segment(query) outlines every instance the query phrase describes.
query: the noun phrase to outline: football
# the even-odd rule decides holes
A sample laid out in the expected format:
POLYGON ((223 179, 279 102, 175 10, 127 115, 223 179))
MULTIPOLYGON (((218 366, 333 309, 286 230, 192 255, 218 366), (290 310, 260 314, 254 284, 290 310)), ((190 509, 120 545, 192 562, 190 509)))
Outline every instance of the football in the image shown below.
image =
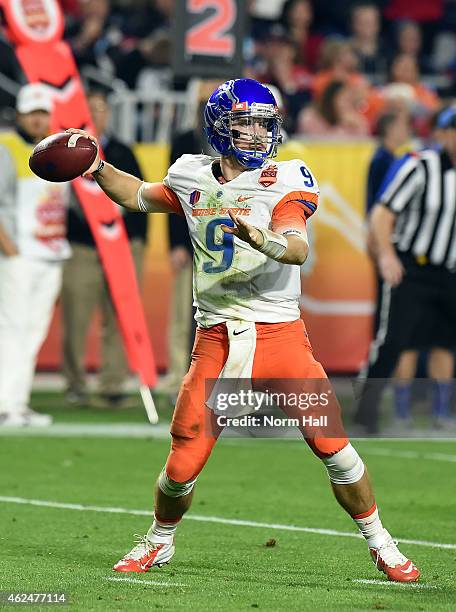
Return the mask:
POLYGON ((85 172, 96 158, 97 150, 96 144, 88 138, 80 134, 64 132, 51 135, 44 139, 36 145, 29 160, 29 166, 36 175, 45 180, 53 182, 60 182, 71 181, 85 172))

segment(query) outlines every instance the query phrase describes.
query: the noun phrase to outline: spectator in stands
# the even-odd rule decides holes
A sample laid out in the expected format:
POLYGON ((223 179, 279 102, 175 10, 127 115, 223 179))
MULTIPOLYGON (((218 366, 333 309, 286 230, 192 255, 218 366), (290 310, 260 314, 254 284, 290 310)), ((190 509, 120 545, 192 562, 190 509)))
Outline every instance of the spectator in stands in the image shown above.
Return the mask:
MULTIPOLYGON (((93 404, 98 407, 109 408, 128 407, 133 404, 125 393, 124 387, 128 374, 124 351, 118 329, 116 316, 102 267, 91 231, 74 191, 68 217, 68 238, 72 246, 73 256, 66 264, 64 270, 62 297, 63 319, 63 370, 67 386, 66 398, 69 403, 77 405, 93 404), (85 366, 85 353, 86 339, 93 313, 98 305, 102 313, 101 352, 101 368, 99 384, 99 396, 90 402, 87 388, 85 366)), ((88 94, 88 100, 92 119, 107 161, 127 172, 142 179, 141 171, 132 150, 109 132, 110 108, 105 94, 98 91, 88 94)), ((139 213, 124 213, 124 219, 138 278, 141 279, 142 266, 147 227, 147 215, 139 213)))
POLYGON ((312 71, 316 69, 320 47, 323 41, 323 36, 310 30, 313 19, 313 7, 310 0, 287 0, 284 4, 280 18, 280 22, 290 40, 295 44, 297 53, 296 58, 298 62, 312 71))
POLYGON ((428 123, 429 117, 440 107, 440 100, 436 93, 421 82, 417 59, 411 55, 401 54, 395 57, 390 68, 390 81, 393 83, 407 84, 413 88, 415 98, 415 102, 413 110, 413 115, 415 130, 421 135, 427 135, 429 128, 428 123))
POLYGON ((369 125, 369 129, 372 130, 383 108, 383 100, 379 91, 371 85, 369 81, 359 70, 358 59, 351 42, 333 37, 327 39, 321 48, 320 63, 321 69, 313 79, 313 91, 314 99, 318 99, 330 81, 336 80, 344 82, 351 86, 357 112, 363 115, 369 125))
POLYGON ((266 58, 267 64, 266 71, 258 77, 261 82, 269 83, 277 87, 280 91, 284 98, 288 116, 286 128, 293 132, 296 118, 299 112, 311 99, 311 95, 312 75, 303 65, 298 63, 296 47, 294 43, 288 39, 281 36, 273 36, 270 40, 266 48, 266 58))
POLYGON ((79 67, 86 65, 92 65, 97 66, 101 56, 103 56, 109 44, 107 38, 107 34, 110 23, 110 4, 109 0, 81 0, 80 5, 80 18, 69 22, 65 34, 65 38, 69 43, 72 49, 76 61, 79 67))
POLYGON ((432 66, 423 53, 421 29, 418 23, 408 20, 398 24, 396 35, 395 51, 394 55, 403 54, 414 57, 416 60, 421 72, 428 74, 432 72, 432 66))
POLYGON ((61 283, 63 260, 70 255, 70 248, 65 237, 65 209, 68 202, 68 183, 48 183, 34 175, 29 168, 28 161, 34 145, 49 134, 52 100, 48 90, 40 84, 29 84, 20 89, 17 99, 17 129, 15 133, 1 135, 3 144, 0 148, 0 426, 44 426, 52 422, 50 415, 36 413, 29 408, 30 395, 34 376, 37 354, 46 336, 61 283))
MULTIPOLYGON (((359 0, 345 0, 341 1, 329 0, 319 0, 314 3, 315 15, 315 21, 320 30, 332 35, 336 34, 346 36, 350 35, 350 29, 346 27, 350 25, 350 20, 346 18, 351 14, 352 7, 358 4, 359 0)), ((385 4, 387 0, 373 0, 372 3, 382 8, 385 4)))
POLYGON ((133 8, 130 2, 125 2, 115 7, 112 14, 112 22, 118 27, 120 38, 117 45, 115 43, 109 47, 108 53, 115 63, 128 75, 127 63, 129 63, 135 77, 130 79, 134 86, 136 76, 140 69, 144 64, 141 51, 144 42, 147 47, 147 42, 158 32, 167 32, 170 28, 170 16, 167 12, 166 6, 169 2, 160 3, 153 0, 140 0, 133 8), (158 4, 162 7, 160 11, 158 4))
MULTIPOLYGON (((172 85, 172 73, 170 68, 171 60, 171 38, 168 32, 158 30, 155 34, 141 43, 139 50, 142 55, 143 63, 138 73, 135 86, 139 89, 161 91, 170 89, 172 85)), ((133 73, 129 71, 131 82, 131 77, 133 73)))
POLYGON ((117 73, 119 77, 126 82, 129 87, 133 89, 141 86, 140 79, 142 76, 144 84, 144 76, 148 70, 152 77, 153 81, 151 85, 151 79, 146 79, 149 90, 162 89, 169 89, 170 73, 169 67, 171 62, 171 40, 169 35, 166 31, 158 30, 144 38, 138 41, 133 49, 120 57, 117 62, 117 73))
POLYGON ((346 82, 352 85, 366 84, 366 80, 359 71, 358 62, 351 43, 338 38, 327 38, 322 46, 319 59, 320 69, 313 82, 313 92, 315 100, 320 98, 329 83, 335 80, 346 82))
POLYGON ((425 53, 429 54, 431 50, 432 41, 438 26, 441 22, 443 16, 444 0, 433 0, 429 1, 425 0, 389 0, 388 4, 384 12, 384 16, 393 23, 409 20, 420 23, 425 53))
POLYGON ((378 82, 386 72, 385 52, 380 38, 381 18, 380 12, 377 6, 371 1, 365 0, 353 6, 351 12, 351 31, 352 35, 351 39, 353 50, 357 57, 359 67, 361 72, 378 82))
POLYGON ((421 54, 422 48, 422 40, 420 27, 416 22, 410 21, 405 21, 400 23, 399 23, 397 31, 396 53, 401 53, 413 56, 418 59, 421 54))
POLYGON ((298 122, 298 132, 311 136, 327 136, 339 138, 364 137, 369 135, 369 126, 366 120, 357 110, 355 103, 355 92, 352 85, 336 80, 330 82, 325 89, 321 98, 301 113, 298 122))

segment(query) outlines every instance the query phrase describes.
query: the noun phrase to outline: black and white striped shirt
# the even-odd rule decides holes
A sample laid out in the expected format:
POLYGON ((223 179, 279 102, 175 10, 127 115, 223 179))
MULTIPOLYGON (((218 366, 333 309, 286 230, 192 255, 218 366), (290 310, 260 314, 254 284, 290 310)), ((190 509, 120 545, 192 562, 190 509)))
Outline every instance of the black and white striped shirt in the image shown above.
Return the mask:
POLYGON ((435 265, 443 265, 452 270, 456 270, 456 170, 446 152, 429 149, 406 156, 391 170, 396 172, 389 183, 388 181, 378 200, 397 216, 394 238, 397 251, 407 253, 435 265))

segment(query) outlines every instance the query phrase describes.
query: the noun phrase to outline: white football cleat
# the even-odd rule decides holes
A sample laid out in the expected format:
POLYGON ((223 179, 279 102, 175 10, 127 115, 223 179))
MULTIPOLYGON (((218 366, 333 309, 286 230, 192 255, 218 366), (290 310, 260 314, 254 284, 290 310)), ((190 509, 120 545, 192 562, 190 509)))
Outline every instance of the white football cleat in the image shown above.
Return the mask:
POLYGON ((397 542, 393 540, 388 531, 384 528, 385 543, 378 548, 369 548, 373 560, 378 570, 386 574, 388 580, 398 582, 417 582, 420 576, 420 572, 413 562, 403 555, 397 547, 397 542))
POLYGON ((175 548, 172 540, 167 543, 153 543, 146 536, 136 536, 138 543, 135 547, 113 566, 113 571, 124 572, 135 572, 144 573, 154 566, 160 567, 168 563, 174 554, 175 548))

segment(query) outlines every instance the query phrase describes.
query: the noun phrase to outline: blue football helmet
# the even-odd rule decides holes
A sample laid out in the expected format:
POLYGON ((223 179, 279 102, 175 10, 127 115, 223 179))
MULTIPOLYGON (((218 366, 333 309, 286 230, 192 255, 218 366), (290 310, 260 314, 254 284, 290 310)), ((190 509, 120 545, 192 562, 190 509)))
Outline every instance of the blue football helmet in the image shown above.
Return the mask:
POLYGON ((211 95, 206 105, 204 114, 205 126, 204 130, 210 145, 219 153, 224 156, 233 155, 243 167, 254 169, 261 167, 267 159, 276 156, 278 146, 281 142, 280 127, 282 120, 274 96, 267 87, 252 79, 238 79, 227 81, 218 87, 211 95))

